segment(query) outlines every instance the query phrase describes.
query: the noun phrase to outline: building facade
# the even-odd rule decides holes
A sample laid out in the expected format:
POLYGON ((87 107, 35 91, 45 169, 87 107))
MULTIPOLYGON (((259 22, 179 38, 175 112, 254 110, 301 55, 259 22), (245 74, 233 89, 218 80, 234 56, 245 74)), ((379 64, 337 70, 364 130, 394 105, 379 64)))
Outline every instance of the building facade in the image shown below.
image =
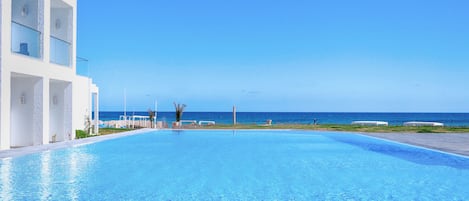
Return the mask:
MULTIPOLYGON (((0 0, 0 101, 0 149, 8 149, 18 147, 38 145, 75 139, 75 130, 82 129, 94 124, 91 119, 92 111, 98 114, 98 87, 92 83, 91 78, 77 74, 76 45, 77 15, 77 0, 0 0)), ((96 126, 99 118, 96 114, 94 121, 96 126)))

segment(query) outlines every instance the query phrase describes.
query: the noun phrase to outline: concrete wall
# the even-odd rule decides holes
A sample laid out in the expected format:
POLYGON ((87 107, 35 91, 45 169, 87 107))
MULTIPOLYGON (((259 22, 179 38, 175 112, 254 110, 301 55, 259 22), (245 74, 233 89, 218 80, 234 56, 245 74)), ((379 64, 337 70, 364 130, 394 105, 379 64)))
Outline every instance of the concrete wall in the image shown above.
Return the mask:
MULTIPOLYGON (((66 8, 60 7, 52 7, 51 10, 51 22, 50 27, 51 35, 57 38, 64 40, 68 42, 72 42, 73 38, 73 28, 72 24, 73 20, 73 9, 70 7, 66 8)), ((58 4, 64 4, 62 3, 55 3, 58 4)))
MULTIPOLYGON (((1 47, 2 42, 2 36, 1 38, 2 33, 1 35, 2 31, 2 22, 3 24, 2 19, 2 1, 0 0, 0 45, 1 47)), ((1 48, 0 49, 0 70, 1 68, 1 59, 2 55, 1 52, 2 54, 1 48)))
POLYGON ((51 100, 49 104, 50 106, 50 117, 49 140, 50 142, 59 141, 63 141, 64 137, 64 126, 63 122, 64 116, 64 87, 63 85, 59 83, 55 83, 51 82, 50 85, 50 97, 49 95, 50 100, 51 100))
POLYGON ((37 103, 37 98, 35 98, 35 85, 40 82, 38 78, 26 77, 13 77, 11 80, 11 137, 11 146, 29 146, 34 144, 34 127, 35 121, 39 121, 37 115, 34 115, 35 111, 35 105, 39 103, 37 103))
POLYGON ((91 122, 92 100, 92 93, 98 93, 98 89, 96 85, 92 84, 92 80, 86 77, 77 76, 73 83, 55 80, 48 80, 46 81, 42 78, 32 77, 25 75, 13 73, 11 79, 11 90, 10 131, 11 133, 9 146, 13 147, 46 144, 50 142, 71 140, 75 138, 75 129, 83 130, 86 125, 87 117, 91 122), (47 93, 47 98, 42 96, 47 93), (49 112, 45 112, 47 108, 49 112), (48 104, 48 107, 43 106, 48 104))
POLYGON ((70 107, 71 103, 71 98, 66 97, 71 95, 67 93, 67 88, 72 84, 66 82, 51 80, 50 83, 50 91, 49 98, 50 100, 49 104, 50 114, 49 112, 50 117, 49 140, 51 142, 64 141, 70 139, 69 135, 71 132, 71 126, 66 126, 66 122, 71 122, 70 117, 71 110, 66 110, 65 107, 70 107))
MULTIPOLYGON (((75 135, 75 129, 73 126, 73 120, 72 122, 73 116, 73 99, 74 99, 72 91, 72 84, 70 83, 66 85, 64 89, 64 109, 63 111, 64 115, 64 119, 63 123, 64 127, 64 140, 69 140, 74 139, 75 135)), ((81 99, 79 96, 77 99, 81 99)))
MULTIPOLYGON (((43 110, 48 110, 48 104, 45 104, 49 101, 48 97, 49 89, 48 81, 46 84, 44 78, 40 78, 39 80, 35 82, 33 88, 34 88, 33 95, 33 110, 32 114, 33 120, 33 130, 32 134, 33 136, 33 145, 47 144, 48 142, 46 139, 44 142, 44 136, 47 140, 47 136, 46 134, 49 126, 45 126, 44 123, 47 123, 49 118, 48 117, 49 113, 43 110)), ((36 79, 35 77, 31 79, 36 79)), ((11 122, 14 123, 16 122, 11 122)))
MULTIPOLYGON (((56 142, 75 138, 75 129, 84 129, 85 123, 85 117, 91 116, 91 93, 98 93, 98 89, 89 78, 75 75, 76 61, 73 59, 71 68, 50 63, 50 36, 52 31, 51 0, 0 0, 0 80, 0 149, 8 149, 12 146, 24 146, 50 143, 53 134, 57 133, 56 142), (37 29, 42 32, 43 38, 42 44, 43 54, 42 58, 35 58, 11 52, 11 30, 12 10, 19 9, 21 4, 35 2, 33 7, 37 6, 36 13, 31 15, 36 16, 37 29), (20 100, 24 94, 24 105, 20 100), (57 105, 53 104, 55 98, 57 105), (11 7, 15 4, 15 8, 11 7)), ((67 15, 69 24, 65 25, 69 31, 67 38, 72 44, 72 58, 76 57, 75 45, 76 41, 76 0, 63 0, 62 5, 69 5, 71 10, 67 15)), ((21 22, 26 24, 31 23, 29 18, 21 22)), ((25 17, 14 14, 14 18, 25 17)))
POLYGON ((72 102, 71 83, 59 81, 51 81, 50 90, 50 132, 49 141, 53 142, 56 141, 65 141, 71 139, 72 129, 71 123, 72 113, 72 108, 71 110, 72 102))
MULTIPOLYGON (((2 0, 0 0, 0 47, 2 46, 2 37, 3 33, 2 26, 3 22, 2 21, 3 14, 2 4, 3 4, 2 0)), ((2 73, 1 71, 2 67, 2 49, 4 48, 0 48, 0 84, 1 86, 2 80, 2 73)), ((2 99, 2 89, 0 86, 0 105, 1 105, 2 99)), ((2 147, 1 144, 2 144, 1 133, 0 135, 0 148, 2 147)), ((0 132, 2 131, 2 123, 0 123, 0 132)), ((0 107, 0 114, 2 113, 2 107, 0 107)), ((0 115, 0 122, 2 121, 2 115, 0 115)))
POLYGON ((81 97, 74 99, 73 108, 74 111, 73 116, 73 122, 75 129, 83 130, 85 128, 85 124, 89 117, 90 122, 91 120, 91 85, 91 81, 88 77, 78 76, 74 81, 73 90, 74 97, 81 97))
POLYGON ((13 0, 12 3, 12 20, 16 22, 27 26, 35 29, 39 29, 38 23, 39 9, 38 10, 39 6, 38 0, 13 0))

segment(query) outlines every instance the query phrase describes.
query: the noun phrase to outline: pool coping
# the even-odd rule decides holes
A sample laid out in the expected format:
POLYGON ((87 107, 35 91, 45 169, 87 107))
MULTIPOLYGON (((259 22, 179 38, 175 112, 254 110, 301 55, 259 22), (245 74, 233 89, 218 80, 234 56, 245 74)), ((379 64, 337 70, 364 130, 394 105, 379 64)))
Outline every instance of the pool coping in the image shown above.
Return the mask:
POLYGON ((361 133, 355 133, 355 134, 368 138, 380 140, 382 141, 396 144, 401 145, 417 148, 426 150, 428 151, 440 153, 450 155, 464 158, 469 159, 469 155, 459 154, 461 153, 455 153, 448 151, 444 151, 437 148, 432 147, 428 147, 416 144, 407 143, 389 139, 377 137, 369 135, 364 135, 361 133))
POLYGON ((366 133, 360 132, 359 134, 365 136, 398 143, 407 145, 414 146, 435 151, 463 157, 468 158, 469 156, 469 133, 366 133))
POLYGON ((80 146, 94 143, 112 139, 128 136, 140 134, 155 130, 156 129, 141 129, 119 133, 113 134, 104 135, 73 140, 54 143, 47 144, 43 145, 28 146, 26 147, 14 148, 6 150, 0 150, 0 159, 4 159, 9 158, 22 156, 35 153, 48 151, 52 150, 61 149, 80 146))

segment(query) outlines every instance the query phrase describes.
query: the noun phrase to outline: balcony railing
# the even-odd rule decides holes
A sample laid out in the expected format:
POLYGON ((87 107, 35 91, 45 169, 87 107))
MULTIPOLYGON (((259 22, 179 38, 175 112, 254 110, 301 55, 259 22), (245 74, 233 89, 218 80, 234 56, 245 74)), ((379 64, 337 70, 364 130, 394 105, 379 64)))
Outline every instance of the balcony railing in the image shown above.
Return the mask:
POLYGON ((41 32, 34 29, 12 21, 11 30, 11 50, 12 52, 20 54, 37 58, 42 58, 41 51, 41 32))
POLYGON ((71 61, 71 44, 68 42, 52 36, 50 38, 50 62, 53 63, 61 65, 70 67, 71 61))
POLYGON ((89 77, 89 73, 88 60, 84 58, 78 57, 76 59, 76 74, 79 75, 89 77))

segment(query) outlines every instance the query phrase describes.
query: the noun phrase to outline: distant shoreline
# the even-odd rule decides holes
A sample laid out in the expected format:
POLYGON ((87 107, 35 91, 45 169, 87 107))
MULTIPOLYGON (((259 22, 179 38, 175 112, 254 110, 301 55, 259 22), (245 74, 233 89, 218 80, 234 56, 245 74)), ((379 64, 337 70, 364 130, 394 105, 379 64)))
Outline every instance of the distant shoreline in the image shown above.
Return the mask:
MULTIPOLYGON (((269 112, 263 111, 239 111, 236 113, 340 113, 338 114, 345 113, 356 113, 361 114, 365 113, 386 114, 469 114, 469 112, 308 112, 288 111, 273 111, 269 112)), ((184 111, 184 113, 233 113, 230 111, 184 111)), ((148 113, 148 111, 127 111, 126 113, 130 115, 130 114, 135 113, 148 113)), ((123 113, 123 111, 100 111, 100 113, 123 113)), ((174 111, 158 111, 156 112, 167 113, 174 113, 174 111)))
POLYGON ((451 127, 446 126, 444 127, 440 127, 422 126, 418 127, 414 126, 369 126, 347 125, 335 124, 313 125, 291 124, 279 124, 267 125, 245 124, 238 124, 234 126, 227 124, 217 124, 219 125, 194 127, 189 129, 296 129, 301 130, 324 131, 340 131, 347 132, 370 133, 454 133, 469 134, 469 126, 451 127))
MULTIPOLYGON (((350 112, 237 112, 237 122, 243 124, 263 124, 268 120, 272 120, 272 124, 305 124, 305 125, 317 123, 318 124, 337 124, 348 125, 355 121, 382 121, 387 122, 391 125, 403 125, 403 123, 411 121, 434 122, 440 122, 447 126, 469 126, 469 113, 400 113, 350 112)), ((234 121, 232 112, 183 112, 182 120, 207 121, 214 121, 218 124, 230 124, 234 121)), ((117 112, 100 112, 100 120, 104 121, 117 120, 125 114, 122 110, 117 112)), ((174 112, 157 112, 157 120, 170 123, 175 120, 175 116, 174 112)), ((148 112, 126 112, 127 116, 135 115, 148 116, 148 112)))

